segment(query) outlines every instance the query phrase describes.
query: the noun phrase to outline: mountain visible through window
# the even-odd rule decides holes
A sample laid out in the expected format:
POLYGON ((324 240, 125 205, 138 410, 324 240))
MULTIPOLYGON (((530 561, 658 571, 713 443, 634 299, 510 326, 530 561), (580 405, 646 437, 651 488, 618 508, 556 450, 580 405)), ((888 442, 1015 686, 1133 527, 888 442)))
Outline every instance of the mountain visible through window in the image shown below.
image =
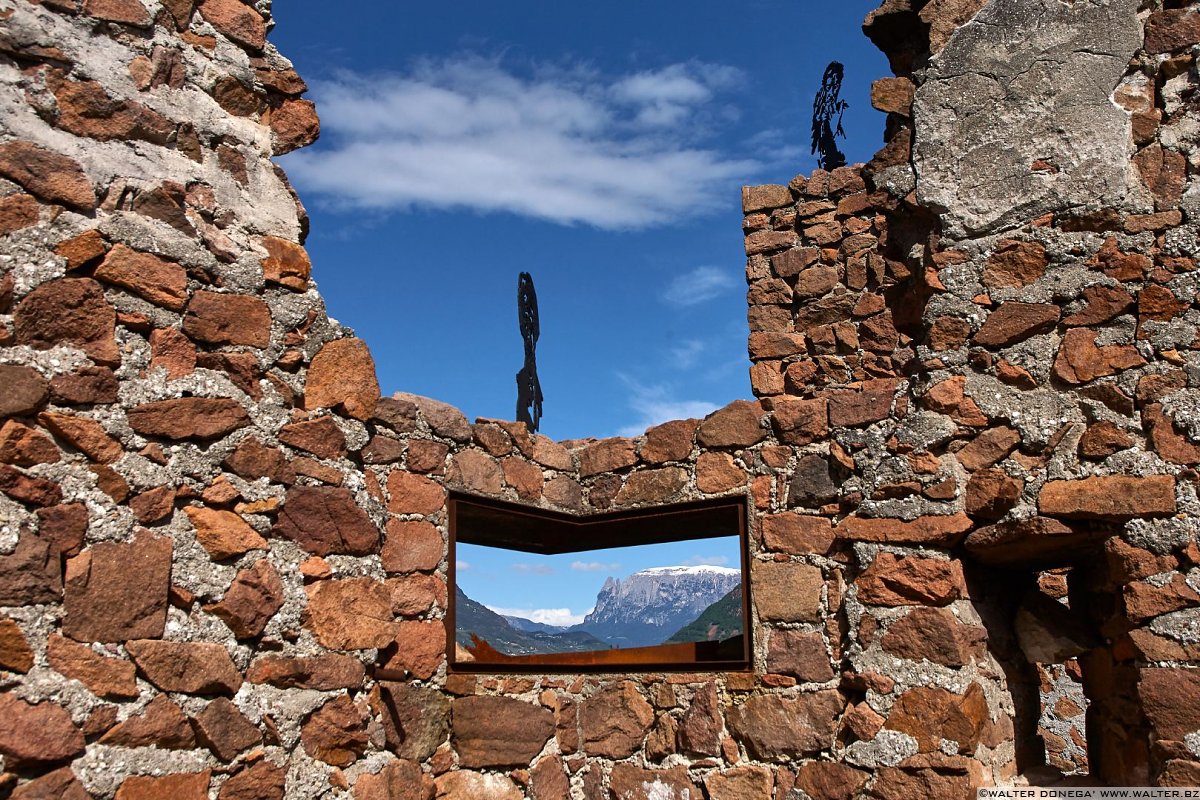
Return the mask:
POLYGON ((528 541, 515 541, 504 525, 493 525, 498 509, 490 509, 486 519, 474 520, 475 514, 458 514, 453 547, 454 583, 452 663, 458 668, 583 669, 638 665, 694 665, 710 663, 726 670, 745 659, 748 586, 744 585, 744 542, 738 498, 716 514, 733 527, 722 532, 719 523, 695 528, 696 538, 687 538, 688 525, 709 509, 675 511, 669 508, 641 517, 542 519, 535 511, 521 517, 514 529, 528 533, 528 541), (613 544, 623 536, 636 542, 613 547, 591 547, 593 543, 613 544), (507 542, 487 543, 490 532, 507 542), (640 525, 647 535, 636 536, 640 525))

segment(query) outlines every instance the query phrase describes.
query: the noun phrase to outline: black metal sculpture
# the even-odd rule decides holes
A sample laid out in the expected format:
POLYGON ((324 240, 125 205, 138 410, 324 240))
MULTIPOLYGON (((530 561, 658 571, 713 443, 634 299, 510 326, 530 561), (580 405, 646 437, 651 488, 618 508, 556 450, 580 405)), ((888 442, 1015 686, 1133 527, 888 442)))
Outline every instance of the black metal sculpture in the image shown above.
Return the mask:
POLYGON ((843 64, 833 60, 827 67, 824 73, 821 87, 814 100, 812 123, 812 139, 811 152, 818 154, 818 165, 821 169, 830 170, 846 165, 845 155, 837 148, 835 137, 846 138, 842 125, 842 114, 849 104, 840 98, 840 90, 844 74, 843 64))
POLYGON ((525 422, 531 432, 537 432, 542 412, 543 396, 536 370, 536 343, 540 333, 536 293, 531 275, 526 272, 520 272, 518 284, 518 310, 520 329, 524 344, 524 365, 516 375, 518 393, 516 413, 517 421, 525 422))

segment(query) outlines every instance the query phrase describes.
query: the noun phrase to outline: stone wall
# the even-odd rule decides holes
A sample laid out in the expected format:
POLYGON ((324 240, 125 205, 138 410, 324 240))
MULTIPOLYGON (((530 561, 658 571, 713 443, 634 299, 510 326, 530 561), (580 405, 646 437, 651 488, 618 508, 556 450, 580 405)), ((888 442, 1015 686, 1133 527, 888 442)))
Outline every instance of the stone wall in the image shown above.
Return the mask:
POLYGON ((1200 461, 1194 89, 1200 13, 1125 0, 887 0, 864 24, 897 73, 876 83, 873 102, 888 114, 887 144, 870 164, 744 190, 752 383, 757 401, 737 401, 704 419, 667 422, 636 438, 555 442, 510 422, 468 419, 447 404, 408 395, 381 398, 367 346, 326 316, 303 247, 305 213, 270 157, 313 141, 319 127, 302 80, 266 40, 270 4, 223 0, 0 0, 0 695, 0 793, 16 798, 504 798, 969 798, 974 786, 1044 779, 1043 760, 1071 772, 1086 756, 1097 780, 1121 784, 1200 783, 1200 556, 1196 466, 1200 461), (447 674, 445 652, 447 488, 578 513, 742 493, 751 497, 754 670, 743 673, 506 676, 447 674))

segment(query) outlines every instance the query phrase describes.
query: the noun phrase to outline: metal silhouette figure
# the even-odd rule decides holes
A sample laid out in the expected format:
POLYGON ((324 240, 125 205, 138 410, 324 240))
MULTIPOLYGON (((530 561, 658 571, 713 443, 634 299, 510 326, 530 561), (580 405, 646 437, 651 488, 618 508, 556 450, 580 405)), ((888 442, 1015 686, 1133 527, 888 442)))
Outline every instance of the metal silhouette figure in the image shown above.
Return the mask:
POLYGON ((516 375, 518 394, 516 412, 516 420, 527 424, 531 432, 537 432, 542 412, 543 396, 536 370, 536 343, 539 337, 539 320, 536 294, 532 277, 528 272, 520 272, 518 284, 518 312, 521 335, 524 341, 524 365, 516 375))
POLYGON ((842 114, 849 104, 839 97, 844 73, 843 64, 833 60, 827 67, 824 73, 821 87, 814 100, 813 108, 811 153, 818 153, 818 166, 825 170, 831 170, 846 165, 846 158, 838 148, 835 140, 838 136, 847 138, 842 126, 842 114))

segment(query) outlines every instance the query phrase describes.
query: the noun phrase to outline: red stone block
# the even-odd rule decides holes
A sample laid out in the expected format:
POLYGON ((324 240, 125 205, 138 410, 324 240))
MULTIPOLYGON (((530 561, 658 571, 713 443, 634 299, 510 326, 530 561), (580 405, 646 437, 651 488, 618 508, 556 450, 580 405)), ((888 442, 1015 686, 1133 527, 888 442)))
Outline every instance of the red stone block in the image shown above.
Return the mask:
POLYGON ((62 629, 66 635, 78 641, 118 642, 130 639, 146 639, 161 636, 164 631, 173 546, 171 537, 156 537, 144 531, 128 542, 102 542, 85 549, 77 556, 67 561, 65 584, 65 618, 62 629))
POLYGON ((50 150, 39 144, 19 139, 0 144, 0 175, 10 179, 26 188, 30 193, 48 202, 58 203, 84 211, 95 209, 96 197, 90 180, 79 163, 68 157, 50 150))

